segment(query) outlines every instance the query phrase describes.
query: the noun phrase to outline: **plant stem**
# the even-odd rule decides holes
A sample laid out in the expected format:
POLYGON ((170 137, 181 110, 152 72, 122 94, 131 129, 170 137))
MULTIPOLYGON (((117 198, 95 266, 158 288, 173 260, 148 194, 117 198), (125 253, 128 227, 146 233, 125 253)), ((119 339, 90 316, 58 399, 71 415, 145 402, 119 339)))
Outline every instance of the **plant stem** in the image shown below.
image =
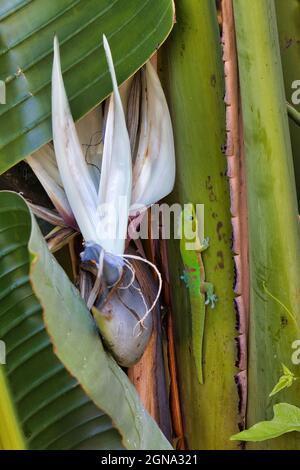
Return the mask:
MULTIPOLYGON (((237 39, 244 133, 247 183, 249 234, 250 296, 249 354, 247 427, 272 417, 272 404, 268 397, 281 372, 281 362, 295 372, 295 367, 291 362, 293 340, 299 339, 299 329, 281 305, 285 305, 299 324, 300 318, 300 309, 298 280, 300 276, 300 246, 298 214, 294 174, 278 39, 274 4, 273 0, 253 0, 249 2, 234 0, 234 9, 237 39)), ((277 449, 300 448, 300 436, 289 435, 259 444, 249 444, 249 448, 277 449)), ((298 384, 290 389, 284 390, 280 393, 280 400, 299 406, 300 402, 300 389, 298 384)))
POLYGON ((219 30, 215 2, 208 0, 179 0, 176 5, 177 22, 171 37, 162 51, 160 68, 170 108, 174 131, 177 165, 177 176, 175 189, 169 203, 204 203, 205 219, 205 237, 210 237, 210 245, 203 255, 207 282, 213 282, 219 300, 214 310, 207 308, 205 325, 203 354, 204 384, 200 385, 198 381, 192 351, 191 315, 188 290, 180 278, 182 267, 178 240, 170 240, 168 245, 174 319, 175 341, 178 369, 178 378, 187 446, 191 449, 236 449, 238 444, 229 441, 230 434, 238 429, 238 392, 233 378, 236 372, 235 321, 233 282, 234 272, 231 245, 230 201, 228 183, 226 176, 226 159, 221 150, 226 141, 223 69, 219 30))
POLYGON ((4 370, 3 366, 0 366, 0 398, 1 396, 0 405, 0 447, 4 450, 25 450, 26 448, 25 438, 22 432, 17 419, 15 410, 9 395, 8 390, 8 385, 4 374, 4 370))
POLYGON ((300 112, 297 111, 291 104, 287 103, 287 109, 289 117, 299 126, 300 126, 300 112))

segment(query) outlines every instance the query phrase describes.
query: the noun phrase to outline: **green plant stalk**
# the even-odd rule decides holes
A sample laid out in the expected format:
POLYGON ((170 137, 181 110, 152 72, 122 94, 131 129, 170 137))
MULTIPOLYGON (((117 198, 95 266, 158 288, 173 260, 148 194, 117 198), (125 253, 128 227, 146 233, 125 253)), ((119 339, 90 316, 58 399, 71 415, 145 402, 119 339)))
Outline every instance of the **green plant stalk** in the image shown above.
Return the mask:
POLYGON ((287 109, 289 117, 290 117, 297 126, 300 126, 300 112, 297 111, 293 106, 288 103, 287 104, 287 109))
MULTIPOLYGON (((248 398, 247 427, 272 417, 273 404, 280 401, 300 406, 300 388, 298 383, 269 399, 269 395, 281 374, 281 362, 296 374, 300 373, 291 361, 293 341, 300 338, 299 328, 295 324, 295 320, 300 324, 300 304, 299 291, 300 265, 299 226, 294 174, 278 39, 274 4, 273 0, 255 0, 247 3, 241 0, 234 0, 234 9, 236 28, 245 143, 249 230, 250 304, 248 398)), ((300 436, 295 433, 290 435, 267 441, 261 444, 250 444, 249 448, 278 449, 300 449, 300 436)))
POLYGON ((176 186, 169 203, 205 203, 205 236, 210 238, 210 246, 203 254, 207 282, 212 282, 219 299, 214 310, 207 308, 204 335, 203 363, 204 385, 199 384, 192 352, 192 329, 188 290, 180 278, 183 270, 178 240, 173 240, 169 242, 170 267, 175 330, 175 340, 178 368, 178 377, 187 446, 192 449, 228 449, 237 448, 238 444, 229 441, 230 434, 238 429, 238 395, 234 380, 236 355, 235 344, 235 313, 233 305, 233 265, 231 249, 231 230, 228 183, 226 177, 226 159, 220 150, 226 141, 223 69, 215 3, 209 0, 181 0, 176 3, 176 15, 177 21, 170 39, 162 49, 160 69, 170 108, 174 131, 177 167, 176 186))
MULTIPOLYGON (((291 103, 292 94, 296 89, 292 89, 292 83, 296 80, 300 80, 300 4, 299 0, 290 0, 286 1, 276 0, 275 1, 280 47, 287 102, 291 103)), ((300 130, 296 123, 290 120, 289 123, 294 163, 296 183, 298 198, 298 206, 300 201, 300 130)), ((300 113, 300 104, 292 106, 300 113)))
POLYGON ((3 368, 3 366, 0 366, 0 398, 1 396, 0 405, 0 450, 26 450, 26 443, 25 438, 18 424, 18 420, 15 411, 13 403, 10 396, 8 392, 8 387, 3 368))

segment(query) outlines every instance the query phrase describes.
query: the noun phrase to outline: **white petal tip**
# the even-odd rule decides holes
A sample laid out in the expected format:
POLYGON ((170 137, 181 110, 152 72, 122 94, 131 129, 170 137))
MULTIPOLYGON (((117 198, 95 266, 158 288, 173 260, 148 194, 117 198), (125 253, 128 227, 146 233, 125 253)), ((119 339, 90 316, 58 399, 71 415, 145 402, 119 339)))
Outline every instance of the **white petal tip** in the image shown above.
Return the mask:
POLYGON ((54 55, 58 55, 59 53, 59 41, 57 36, 55 33, 53 41, 54 52, 54 55))
POLYGON ((53 59, 52 80, 52 87, 53 85, 53 77, 55 73, 57 76, 61 76, 61 67, 60 54, 60 50, 59 41, 57 35, 56 36, 55 34, 53 43, 54 53, 53 59))
POLYGON ((111 77, 115 94, 119 94, 118 93, 117 87, 118 88, 117 80, 114 67, 112 55, 111 51, 110 46, 107 39, 105 35, 103 35, 103 45, 109 70, 111 77))

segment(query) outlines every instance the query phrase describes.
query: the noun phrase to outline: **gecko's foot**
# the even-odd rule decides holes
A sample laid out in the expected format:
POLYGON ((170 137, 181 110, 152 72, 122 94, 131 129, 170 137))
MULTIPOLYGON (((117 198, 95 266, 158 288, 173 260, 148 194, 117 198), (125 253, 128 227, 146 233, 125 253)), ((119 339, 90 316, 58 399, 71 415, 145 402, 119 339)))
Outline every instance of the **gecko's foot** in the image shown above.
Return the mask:
POLYGON ((208 248, 209 247, 209 243, 210 241, 209 237, 205 238, 204 238, 201 243, 201 249, 204 250, 208 248))
POLYGON ((180 277, 180 278, 184 283, 187 286, 185 287, 189 287, 189 277, 187 272, 185 271, 183 271, 183 273, 180 277))
POLYGON ((218 297, 213 293, 206 293, 206 296, 205 305, 210 305, 212 309, 214 308, 217 301, 218 301, 218 297))

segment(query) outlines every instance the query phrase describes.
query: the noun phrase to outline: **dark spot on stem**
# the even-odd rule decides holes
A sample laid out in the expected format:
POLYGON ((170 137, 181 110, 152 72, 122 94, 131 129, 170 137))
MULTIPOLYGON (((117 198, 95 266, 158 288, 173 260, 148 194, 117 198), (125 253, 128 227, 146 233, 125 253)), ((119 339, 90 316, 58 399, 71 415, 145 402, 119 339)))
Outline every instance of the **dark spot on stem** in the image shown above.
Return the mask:
POLYGON ((227 143, 225 143, 221 145, 221 151, 224 155, 226 153, 227 147, 227 143))
POLYGON ((293 43, 294 42, 292 38, 288 38, 287 40, 286 38, 285 44, 285 48, 288 49, 293 43))
POLYGON ((281 325, 283 328, 287 326, 288 324, 288 320, 286 316, 282 315, 281 318, 281 325))
POLYGON ((210 202, 213 202, 217 200, 216 195, 215 195, 211 176, 208 176, 205 184, 209 194, 209 198, 210 202))
POLYGON ((223 226, 223 224, 220 220, 217 224, 216 230, 217 232, 218 240, 221 241, 222 239, 222 235, 221 230, 223 226))
POLYGON ((217 252, 217 255, 219 259, 218 263, 218 267, 221 269, 224 269, 224 255, 222 251, 221 250, 217 252))

